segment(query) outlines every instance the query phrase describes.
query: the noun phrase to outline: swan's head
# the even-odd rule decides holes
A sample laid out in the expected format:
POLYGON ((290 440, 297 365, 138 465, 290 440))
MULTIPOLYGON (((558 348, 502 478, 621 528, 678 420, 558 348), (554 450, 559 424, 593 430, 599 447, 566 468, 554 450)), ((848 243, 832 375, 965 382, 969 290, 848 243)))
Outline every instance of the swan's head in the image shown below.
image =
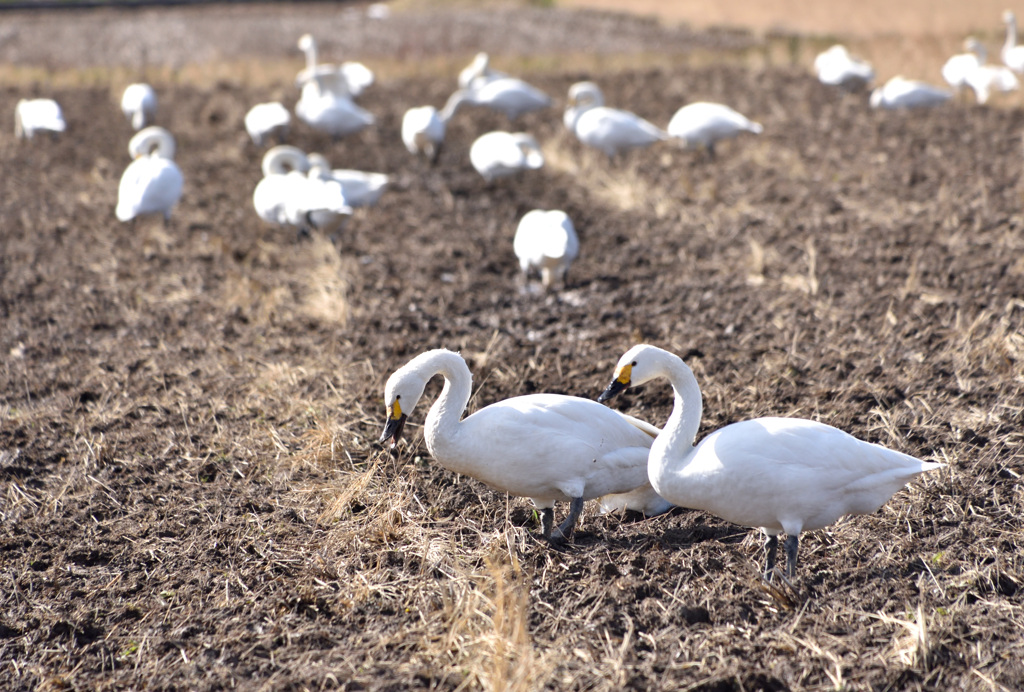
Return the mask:
POLYGON ((173 136, 166 129, 156 126, 151 126, 141 130, 134 135, 129 142, 128 149, 130 156, 134 159, 155 154, 165 159, 173 159, 175 152, 175 142, 173 136))
POLYGON ((884 96, 883 89, 882 87, 876 87, 871 93, 869 101, 871 107, 876 108, 881 107, 884 96))
POLYGON ((279 174, 283 175, 293 171, 298 171, 305 174, 310 168, 310 162, 305 153, 299 148, 289 145, 279 145, 268 150, 261 161, 261 166, 264 176, 279 174))
POLYGON ((1004 23, 1011 24, 1015 24, 1016 21, 1015 14, 1012 10, 1006 9, 1003 14, 1003 19, 1004 23))
POLYGON ((579 82, 571 86, 568 93, 568 107, 582 109, 596 107, 604 105, 603 93, 598 85, 593 82, 579 82))
POLYGON ((598 401, 603 402, 610 399, 620 392, 632 386, 639 386, 661 375, 662 371, 661 366, 665 352, 661 349, 647 344, 641 344, 633 347, 621 357, 616 367, 612 382, 606 388, 599 397, 598 401))
POLYGON ((391 439, 390 449, 395 449, 404 429, 408 415, 415 407, 422 396, 427 382, 435 373, 434 369, 424 370, 424 361, 435 352, 429 351, 422 354, 394 372, 388 379, 385 388, 386 421, 379 443, 384 443, 391 439))
POLYGON ((307 51, 315 47, 315 40, 312 35, 307 33, 301 36, 298 41, 297 45, 299 49, 303 51, 307 51))

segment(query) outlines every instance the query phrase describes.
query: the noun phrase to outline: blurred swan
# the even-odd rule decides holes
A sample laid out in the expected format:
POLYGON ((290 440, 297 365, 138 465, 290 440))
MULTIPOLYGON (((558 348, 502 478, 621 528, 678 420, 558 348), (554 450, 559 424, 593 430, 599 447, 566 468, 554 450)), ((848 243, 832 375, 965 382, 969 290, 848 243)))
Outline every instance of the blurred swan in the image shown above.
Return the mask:
POLYGON ((544 92, 519 79, 510 77, 503 77, 479 84, 475 83, 466 88, 457 90, 449 98, 442 112, 442 118, 447 122, 462 105, 466 104, 486 107, 506 115, 511 121, 523 114, 550 106, 553 102, 544 92))
POLYGON ((375 205, 385 190, 389 182, 389 178, 386 174, 366 172, 348 169, 331 169, 330 165, 326 158, 319 154, 314 153, 307 156, 309 167, 309 176, 338 183, 341 187, 345 202, 349 206, 355 208, 375 205))
POLYGON ((339 184, 317 178, 311 178, 306 174, 310 169, 309 161, 304 152, 293 146, 281 145, 268 150, 262 161, 263 178, 257 185, 253 194, 253 202, 258 215, 267 222, 296 228, 300 237, 308 234, 312 228, 332 235, 340 230, 351 211, 351 207, 347 204, 339 184))
POLYGON ((299 119, 316 129, 337 138, 358 132, 376 121, 373 114, 358 106, 348 96, 340 96, 323 85, 327 80, 317 75, 303 86, 300 98, 295 107, 295 112, 299 119))
POLYGON ((598 85, 592 82, 580 82, 571 86, 568 95, 568 104, 563 116, 563 123, 582 143, 599 149, 611 157, 629 149, 643 147, 668 138, 668 133, 631 112, 605 107, 603 94, 598 85))
POLYGON ((290 128, 291 115, 281 102, 269 102, 255 105, 247 113, 244 119, 245 128, 255 145, 262 146, 269 137, 276 137, 280 142, 286 138, 290 128))
POLYGON ((512 175, 521 171, 538 169, 544 166, 544 157, 535 138, 527 133, 512 133, 501 131, 495 131, 485 134, 476 139, 471 146, 469 154, 473 167, 489 182, 497 178, 512 175))
POLYGON ((157 107, 157 97, 155 91, 150 85, 143 83, 134 83, 127 86, 122 96, 121 103, 122 112, 130 121, 134 130, 140 130, 154 119, 157 107))
POLYGON ((143 215, 159 213, 163 215, 165 226, 169 221, 172 209, 180 199, 183 188, 183 175, 173 160, 175 149, 174 138, 165 128, 150 126, 137 132, 129 142, 128 149, 134 160, 125 170, 120 181, 115 215, 122 223, 143 215))
POLYGON ((1005 65, 1015 72, 1024 74, 1024 45, 1018 46, 1016 43, 1016 35, 1017 31, 1015 14, 1011 10, 1006 10, 1003 15, 1003 20, 1006 24, 1007 29, 1005 42, 1001 51, 1001 57, 1005 65))
POLYGON ((481 86, 487 82, 509 77, 508 74, 489 68, 489 55, 485 52, 481 52, 476 55, 471 63, 460 72, 458 79, 458 85, 460 89, 465 89, 471 86, 481 86))
POLYGON ((734 137, 743 132, 759 134, 763 131, 762 125, 747 118, 733 109, 721 104, 705 102, 696 102, 682 107, 674 114, 667 127, 668 134, 683 141, 687 147, 704 146, 711 157, 715 155, 714 145, 718 141, 734 137))
POLYGON ((40 98, 30 100, 22 99, 18 101, 15 111, 15 133, 18 138, 25 138, 32 139, 36 132, 50 132, 52 136, 65 131, 66 125, 61 108, 57 102, 51 99, 40 98))
MULTIPOLYGON (((439 374, 445 378, 445 386, 425 418, 424 437, 429 452, 442 467, 477 479, 496 490, 531 499, 540 512, 542 537, 557 543, 571 535, 585 500, 618 493, 642 493, 648 500, 653 496, 647 478, 647 453, 657 429, 587 399, 555 394, 534 394, 507 399, 491 404, 460 421, 472 393, 472 374, 461 355, 443 348, 422 353, 392 374, 385 385, 386 422, 379 442, 391 441, 394 450, 403 431, 408 416, 414 410, 428 381, 439 374), (554 502, 570 501, 570 513, 559 527, 553 528, 554 502)), ((671 505, 661 500, 654 509, 665 511, 671 505)))
POLYGON ((657 347, 641 344, 627 351, 618 362, 613 381, 598 398, 604 402, 623 389, 663 377, 671 383, 675 402, 669 420, 650 450, 649 478, 658 495, 679 506, 707 511, 735 524, 760 528, 767 536, 766 578, 770 576, 774 565, 779 533, 786 532, 787 573, 791 578, 796 570, 799 533, 831 525, 844 515, 873 513, 918 474, 944 466, 860 440, 833 427, 810 420, 791 418, 759 418, 735 423, 714 431, 694 446, 702 414, 702 397, 695 375, 680 357, 657 347))
POLYGON ((360 62, 346 62, 339 65, 317 63, 317 43, 311 34, 305 34, 298 40, 298 47, 305 53, 306 67, 297 74, 296 85, 302 87, 314 79, 318 79, 322 91, 331 93, 335 96, 355 98, 362 94, 374 81, 374 73, 360 62))
POLYGON ((836 44, 816 56, 814 63, 815 72, 820 82, 824 84, 851 90, 867 87, 873 81, 875 74, 871 65, 866 61, 853 58, 845 46, 836 44))
POLYGON ((539 271, 544 289, 549 289, 556 283, 565 286, 567 272, 579 253, 579 241, 571 220, 565 212, 560 210, 547 211, 536 209, 525 214, 519 223, 514 237, 513 248, 525 278, 531 271, 539 271))
POLYGON ((403 117, 401 134, 403 142, 409 152, 415 155, 423 153, 431 162, 435 162, 439 154, 445 138, 447 121, 434 106, 422 106, 408 109, 403 117))
POLYGON ((943 66, 942 73, 944 79, 956 92, 967 86, 975 93, 977 102, 982 104, 986 103, 992 91, 1006 92, 1016 90, 1019 86, 1017 78, 1008 67, 986 64, 987 51, 979 41, 969 37, 964 44, 968 52, 952 56, 943 66))
POLYGON ((925 108, 940 105, 950 100, 953 95, 950 91, 915 80, 909 80, 901 76, 895 76, 884 85, 873 90, 870 97, 870 103, 872 107, 889 109, 912 108, 925 108))

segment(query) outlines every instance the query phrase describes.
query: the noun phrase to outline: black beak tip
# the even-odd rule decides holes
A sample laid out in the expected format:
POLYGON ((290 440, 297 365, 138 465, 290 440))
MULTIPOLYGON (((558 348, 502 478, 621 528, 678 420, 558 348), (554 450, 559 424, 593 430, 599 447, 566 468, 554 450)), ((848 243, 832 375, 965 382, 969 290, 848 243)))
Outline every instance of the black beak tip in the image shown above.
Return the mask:
POLYGON ((597 399, 598 402, 606 402, 625 389, 628 386, 614 379, 599 396, 597 399))

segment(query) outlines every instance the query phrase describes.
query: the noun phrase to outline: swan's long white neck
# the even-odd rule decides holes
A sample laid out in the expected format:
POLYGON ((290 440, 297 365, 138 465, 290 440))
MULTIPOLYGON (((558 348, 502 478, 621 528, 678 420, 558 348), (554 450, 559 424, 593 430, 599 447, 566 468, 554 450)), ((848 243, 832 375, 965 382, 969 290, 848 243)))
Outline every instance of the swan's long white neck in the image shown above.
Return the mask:
POLYGON ((474 94, 472 90, 468 89, 460 89, 452 93, 444 107, 439 113, 439 117, 445 124, 451 118, 462 104, 467 102, 471 103, 475 103, 474 94))
POLYGON ((472 374, 462 357, 454 352, 437 351, 421 365, 426 380, 436 374, 442 375, 445 379, 443 390, 428 412, 425 422, 424 435, 428 449, 435 458, 453 458, 447 451, 456 446, 461 416, 469 401, 472 389, 472 374))
POLYGON ((155 151, 158 156, 168 159, 173 159, 175 151, 174 140, 168 132, 157 129, 148 129, 140 132, 129 143, 130 154, 134 157, 142 155, 150 156, 155 151))
POLYGON ((317 64, 317 51, 316 42, 311 38, 304 42, 304 50, 306 58, 306 66, 308 70, 313 71, 317 64))
POLYGON ((655 365, 655 376, 662 376, 668 379, 673 389, 674 403, 670 416, 662 432, 652 444, 649 467, 649 477, 656 491, 659 479, 667 472, 670 464, 676 471, 687 464, 687 459, 694 450, 694 441, 699 428, 702 415, 702 397, 698 383, 691 369, 679 357, 664 351, 655 365))
POLYGON ((1005 18, 1007 29, 1006 39, 1004 45, 1004 51, 1014 49, 1016 42, 1016 34, 1017 32, 1015 15, 1009 14, 1005 18))

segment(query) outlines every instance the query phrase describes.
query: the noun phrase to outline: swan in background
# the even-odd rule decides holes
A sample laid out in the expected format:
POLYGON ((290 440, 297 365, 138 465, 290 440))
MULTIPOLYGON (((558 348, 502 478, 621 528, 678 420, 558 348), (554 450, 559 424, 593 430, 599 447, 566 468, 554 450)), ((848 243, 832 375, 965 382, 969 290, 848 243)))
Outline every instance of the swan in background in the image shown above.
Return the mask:
POLYGON ((764 131, 762 125, 747 118, 731 108, 721 104, 705 102, 697 102, 681 107, 672 117, 667 128, 668 134, 683 141, 686 146, 691 148, 703 146, 712 158, 715 154, 715 142, 734 137, 744 132, 760 134, 764 131))
POLYGON ((171 211, 181 197, 184 182, 182 173, 173 160, 175 149, 174 138, 165 128, 151 126, 141 130, 133 136, 128 145, 129 153, 134 160, 125 170, 120 180, 116 210, 116 217, 123 222, 145 215, 159 213, 163 215, 165 226, 169 222, 171 211))
POLYGON ((548 107, 552 104, 551 98, 542 91, 519 79, 511 77, 503 77, 481 83, 475 83, 466 88, 457 90, 449 98, 442 112, 442 118, 447 122, 462 105, 466 104, 486 107, 503 114, 511 121, 528 112, 548 107))
POLYGON ((431 163, 436 162, 445 138, 447 121, 434 106, 422 106, 408 109, 403 117, 401 133, 403 142, 409 152, 415 155, 421 154, 426 156, 431 163))
POLYGON ((536 209, 525 214, 519 223, 514 237, 513 248, 520 264, 524 279, 533 271, 539 271, 544 289, 550 289, 555 282, 564 288, 568 271, 579 252, 579 242, 572 221, 564 211, 558 210, 547 211, 536 209))
POLYGON ((325 86, 325 78, 316 76, 303 86, 300 98, 295 107, 295 112, 299 119, 317 130, 337 138, 358 132, 376 122, 373 114, 355 104, 349 97, 338 95, 325 86))
POLYGON ((1003 15, 1003 20, 1006 24, 1006 39, 1001 51, 1001 57, 1005 65, 1015 72, 1024 74, 1024 45, 1020 46, 1016 45, 1016 35, 1017 31, 1015 14, 1011 10, 1006 10, 1003 15))
POLYGON ((563 124, 583 143, 601 150, 611 158, 628 149, 645 147, 668 138, 668 133, 633 113, 604 106, 604 96, 598 85, 592 82, 580 82, 571 86, 568 93, 568 104, 563 116, 563 124))
POLYGON ((458 78, 458 85, 460 89, 465 89, 471 86, 480 86, 487 82, 509 77, 508 74, 489 68, 489 55, 485 52, 481 52, 476 55, 471 63, 460 71, 458 78))
POLYGON ((965 53, 956 54, 949 58, 944 64, 941 71, 943 78, 955 92, 967 86, 967 77, 970 72, 978 68, 984 61, 985 50, 981 43, 974 37, 968 37, 964 42, 965 53))
MULTIPOLYGON (((451 471, 478 479, 491 488, 517 496, 530 498, 541 513, 541 530, 543 537, 557 544, 571 535, 585 500, 621 493, 641 494, 651 498, 646 468, 648 452, 657 429, 587 399, 555 394, 534 394, 497 401, 460 420, 472 394, 472 375, 463 357, 444 348, 421 353, 391 375, 385 385, 386 422, 379 442, 392 441, 391 448, 395 449, 406 422, 422 396, 426 383, 436 375, 444 376, 445 386, 427 414, 423 435, 429 452, 441 466, 451 471), (553 528, 554 502, 570 501, 570 512, 560 527, 553 528)), ((662 500, 656 508, 663 512, 671 506, 662 500)))
POLYGON ((770 578, 774 565, 779 533, 786 532, 787 576, 792 577, 796 569, 799 533, 831 525, 844 515, 867 514, 878 509, 917 475, 943 466, 860 440, 833 427, 806 419, 765 417, 738 422, 716 430, 694 446, 702 414, 702 396, 695 375, 680 357, 657 347, 641 344, 627 351, 618 362, 613 381, 598 398, 604 402, 627 387, 638 386, 656 378, 667 378, 674 392, 674 405, 667 424, 652 446, 649 459, 649 479, 657 494, 678 506, 704 510, 735 524, 760 528, 767 536, 766 578, 770 578))
POLYGON ((257 184, 253 194, 253 202, 258 215, 267 222, 283 226, 291 226, 297 229, 299 237, 307 236, 311 228, 333 235, 341 229, 351 210, 344 197, 340 185, 317 177, 309 178, 310 163, 304 152, 294 146, 280 145, 267 151, 262 160, 263 179, 257 184))
POLYGON ((873 90, 870 97, 870 106, 877 108, 893 109, 908 108, 925 108, 940 105, 950 100, 953 95, 950 91, 916 80, 909 80, 901 76, 895 76, 884 85, 873 90))
POLYGON ((986 64, 987 52, 983 45, 975 38, 967 38, 964 44, 968 52, 952 56, 943 66, 942 73, 944 79, 956 92, 967 86, 974 92, 978 103, 982 104, 986 103, 992 91, 1007 92, 1015 90, 1019 87, 1019 83, 1012 70, 1004 66, 986 64))
POLYGON ((30 100, 22 99, 18 101, 15 111, 15 133, 17 138, 25 138, 32 139, 37 131, 50 132, 52 136, 65 131, 66 125, 62 111, 58 103, 51 99, 39 98, 30 100))
POLYGON ((837 43, 816 56, 814 63, 814 70, 820 82, 827 85, 839 87, 850 90, 860 89, 870 85, 875 75, 873 67, 867 61, 853 58, 845 46, 837 43))
POLYGON ((494 131, 485 134, 476 139, 471 146, 469 156, 473 166, 489 183, 497 178, 512 175, 521 171, 540 169, 545 163, 543 155, 535 138, 527 133, 511 133, 503 131, 494 131))
POLYGON ((322 91, 329 92, 335 96, 353 98, 357 97, 374 82, 374 73, 360 62, 346 62, 339 65, 317 63, 317 43, 311 34, 305 34, 298 40, 298 47, 305 53, 306 67, 297 74, 296 83, 300 88, 317 78, 322 91))
POLYGON ((346 204, 353 208, 371 206, 375 205, 385 190, 389 182, 389 177, 385 174, 346 169, 331 169, 329 162, 324 156, 313 152, 307 156, 309 167, 308 175, 323 180, 337 182, 341 187, 343 196, 346 204))
POLYGON ((154 119, 157 107, 157 97, 155 91, 149 84, 141 83, 134 83, 127 86, 122 94, 121 107, 123 113, 130 121, 134 130, 141 130, 154 119))
POLYGON ((276 137, 280 142, 286 138, 290 128, 291 115, 281 102, 268 102, 255 105, 247 112, 244 121, 246 130, 255 145, 262 146, 269 138, 276 137))

